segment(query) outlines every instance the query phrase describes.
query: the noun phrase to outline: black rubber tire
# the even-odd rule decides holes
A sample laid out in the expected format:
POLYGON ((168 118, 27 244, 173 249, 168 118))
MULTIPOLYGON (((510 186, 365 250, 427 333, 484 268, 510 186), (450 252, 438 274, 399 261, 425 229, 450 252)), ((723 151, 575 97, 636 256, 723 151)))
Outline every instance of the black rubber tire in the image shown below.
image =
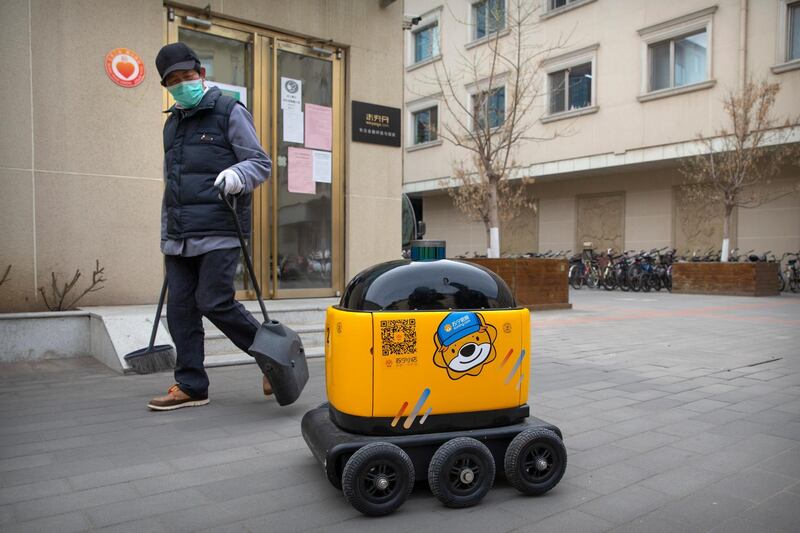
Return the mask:
POLYGON ((584 282, 582 274, 576 265, 573 265, 569 271, 569 282, 571 287, 577 290, 580 290, 584 282))
POLYGON ((345 464, 342 475, 342 488, 345 500, 360 512, 368 516, 383 516, 391 513, 403 504, 413 489, 415 479, 414 466, 408 455, 396 445, 384 442, 376 442, 365 445, 355 452, 345 464), (380 480, 382 475, 389 485, 384 489, 377 487, 376 482, 380 480))
POLYGON ((779 270, 778 275, 778 280, 777 284, 778 292, 784 292, 787 288, 785 279, 781 272, 779 270))
POLYGON ((630 288, 633 292, 640 292, 642 288, 642 285, 644 274, 640 267, 634 267, 629 270, 627 280, 628 278, 628 284, 630 288))
POLYGON ((504 468, 506 477, 510 484, 523 493, 529 495, 542 495, 557 485, 563 476, 567 463, 567 456, 566 449, 561 439, 553 431, 543 428, 527 429, 517 435, 510 443, 504 458, 504 468), (544 470, 538 470, 535 463, 540 459, 546 463, 544 470))
POLYGON ((611 271, 606 273, 603 277, 603 285, 604 289, 610 291, 616 289, 617 282, 615 274, 611 271))
POLYGON ((795 278, 791 278, 789 281, 788 285, 791 292, 795 293, 800 292, 800 281, 795 278))
POLYGON ((584 283, 588 288, 594 289, 598 288, 599 282, 601 275, 599 271, 596 267, 592 266, 587 274, 585 278, 584 283))
POLYGON ((432 457, 428 470, 428 480, 431 491, 445 506, 453 508, 463 508, 478 504, 493 486, 496 470, 493 457, 487 446, 474 438, 466 437, 459 437, 447 441, 439 447, 432 457), (475 475, 471 481, 465 481, 462 477, 466 468, 475 475))

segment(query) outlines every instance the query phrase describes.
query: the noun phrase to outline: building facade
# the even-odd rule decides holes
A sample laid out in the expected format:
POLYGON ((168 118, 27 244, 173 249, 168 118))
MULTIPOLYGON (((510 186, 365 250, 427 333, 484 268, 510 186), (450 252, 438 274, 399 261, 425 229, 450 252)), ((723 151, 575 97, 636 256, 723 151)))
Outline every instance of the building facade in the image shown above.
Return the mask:
MULTIPOLYGON (((271 298, 335 296, 353 274, 376 262, 400 256, 401 147, 352 141, 352 102, 402 108, 402 2, 391 0, 184 0, 180 2, 108 0, 11 0, 0 3, 0 64, 5 99, 0 108, 6 126, 0 133, 0 211, 4 225, 0 238, 0 271, 12 266, 7 281, 0 286, 0 311, 43 310, 39 286, 49 293, 53 273, 62 285, 80 268, 82 275, 73 294, 86 287, 97 259, 104 270, 105 288, 87 295, 80 305, 117 305, 155 302, 161 285, 162 263, 159 241, 163 149, 162 138, 163 111, 172 103, 160 84, 153 60, 162 45, 183 40, 199 54, 209 81, 248 105, 263 145, 273 160, 273 178, 255 193, 252 253, 263 291, 271 298)), ((242 268, 238 282, 239 298, 252 299, 251 284, 242 268)))
MULTIPOLYGON (((552 48, 542 59, 537 78, 541 96, 529 112, 536 116, 531 136, 549 141, 520 141, 514 152, 515 174, 535 179, 528 189, 536 207, 501 228, 501 253, 578 250, 588 241, 596 251, 675 247, 682 254, 722 247, 722 214, 689 203, 682 188, 681 160, 695 151, 697 135, 711 136, 727 123, 722 100, 749 79, 779 81, 782 87, 773 110, 776 117, 797 120, 800 115, 800 2, 793 0, 676 0, 668 2, 631 0, 529 0, 536 10, 535 27, 527 37, 533 47, 552 48)), ((429 238, 447 240, 449 255, 487 251, 485 227, 454 208, 446 190, 454 165, 469 158, 468 152, 436 137, 456 117, 449 113, 435 82, 444 72, 455 73, 488 51, 493 42, 514 38, 507 17, 517 0, 407 0, 405 12, 420 16, 420 22, 406 35, 406 134, 404 190, 421 210, 429 238)), ((793 193, 754 209, 737 209, 733 216, 732 248, 777 253, 800 251, 800 193, 793 193)), ((501 123, 511 88, 499 76, 487 105, 490 119, 501 123)), ((458 103, 468 109, 475 96, 475 72, 466 72, 455 88, 458 103)), ((800 166, 788 165, 768 187, 783 191, 800 181, 800 166)), ((800 132, 797 128, 782 130, 784 142, 800 142, 800 132)))

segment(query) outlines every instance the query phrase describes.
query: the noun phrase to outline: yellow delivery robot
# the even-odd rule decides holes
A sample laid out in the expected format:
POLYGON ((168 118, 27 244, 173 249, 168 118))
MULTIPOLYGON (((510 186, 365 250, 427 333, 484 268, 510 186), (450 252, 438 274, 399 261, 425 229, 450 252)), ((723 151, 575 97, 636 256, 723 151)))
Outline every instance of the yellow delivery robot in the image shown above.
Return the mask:
POLYGON ((560 428, 530 416, 527 402, 530 365, 530 311, 517 306, 507 285, 493 272, 468 262, 441 259, 429 261, 400 260, 379 264, 358 274, 349 284, 339 304, 328 309, 325 330, 326 378, 328 403, 306 413, 302 422, 302 435, 333 485, 343 490, 346 500, 365 515, 388 515, 404 502, 416 481, 427 479, 433 494, 449 507, 465 507, 478 503, 493 485, 497 464, 511 484, 525 494, 537 495, 548 491, 560 481, 566 467, 566 453, 560 428))

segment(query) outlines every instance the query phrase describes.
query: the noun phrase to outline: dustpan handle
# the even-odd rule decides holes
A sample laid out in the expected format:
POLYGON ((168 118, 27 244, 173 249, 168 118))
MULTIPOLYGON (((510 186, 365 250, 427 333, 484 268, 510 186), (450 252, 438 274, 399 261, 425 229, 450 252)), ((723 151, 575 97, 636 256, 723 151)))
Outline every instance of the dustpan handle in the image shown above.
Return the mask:
POLYGON ((270 320, 263 300, 259 284, 254 273, 254 269, 249 255, 243 233, 238 216, 236 212, 236 197, 233 197, 233 205, 224 192, 221 188, 218 189, 220 197, 231 213, 234 221, 237 234, 246 266, 258 300, 263 317, 264 323, 270 320))

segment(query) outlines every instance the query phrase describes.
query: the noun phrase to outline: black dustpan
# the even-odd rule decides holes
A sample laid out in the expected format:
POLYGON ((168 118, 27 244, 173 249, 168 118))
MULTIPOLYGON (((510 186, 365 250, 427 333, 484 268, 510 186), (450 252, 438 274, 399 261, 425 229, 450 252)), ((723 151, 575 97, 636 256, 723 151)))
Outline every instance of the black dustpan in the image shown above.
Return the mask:
POLYGON ((308 379, 308 368, 302 343, 297 333, 276 320, 271 320, 267 314, 258 283, 254 274, 254 269, 248 253, 235 207, 235 197, 233 206, 221 190, 220 195, 233 216, 243 255, 264 319, 248 351, 255 359, 258 365, 269 380, 278 403, 282 406, 291 404, 298 399, 308 379))

